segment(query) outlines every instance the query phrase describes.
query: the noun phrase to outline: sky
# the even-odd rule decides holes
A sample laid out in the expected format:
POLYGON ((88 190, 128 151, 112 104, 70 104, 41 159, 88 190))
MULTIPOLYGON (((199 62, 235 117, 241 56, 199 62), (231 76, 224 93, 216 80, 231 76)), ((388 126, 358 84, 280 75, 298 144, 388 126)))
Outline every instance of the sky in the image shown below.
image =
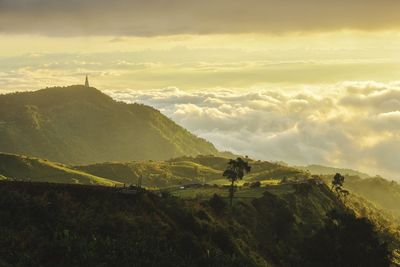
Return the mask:
POLYGON ((194 133, 211 141, 221 150, 228 150, 260 159, 286 162, 295 165, 318 164, 358 169, 374 175, 379 174, 395 179, 400 179, 400 53, 400 1, 396 0, 262 0, 168 0, 112 0, 0 0, 0 93, 27 90, 35 90, 49 86, 84 83, 84 76, 88 74, 92 85, 119 100, 144 103, 159 109, 166 115, 194 133))

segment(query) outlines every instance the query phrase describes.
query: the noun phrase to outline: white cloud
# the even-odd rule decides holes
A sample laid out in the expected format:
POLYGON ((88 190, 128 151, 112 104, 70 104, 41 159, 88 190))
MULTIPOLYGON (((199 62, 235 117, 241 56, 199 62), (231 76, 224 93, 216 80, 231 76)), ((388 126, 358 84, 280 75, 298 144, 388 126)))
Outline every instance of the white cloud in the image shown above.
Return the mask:
POLYGON ((270 91, 256 90, 249 92, 239 92, 234 90, 220 89, 197 91, 184 91, 177 88, 170 88, 158 90, 134 90, 106 91, 115 98, 129 102, 139 102, 153 106, 186 128, 214 143, 218 148, 267 160, 283 160, 293 164, 308 164, 315 163, 360 169, 375 174, 381 174, 396 178, 400 177, 400 106, 400 87, 397 83, 388 84, 369 82, 347 82, 335 85, 328 90, 306 91, 294 94, 289 94, 279 90, 270 91))

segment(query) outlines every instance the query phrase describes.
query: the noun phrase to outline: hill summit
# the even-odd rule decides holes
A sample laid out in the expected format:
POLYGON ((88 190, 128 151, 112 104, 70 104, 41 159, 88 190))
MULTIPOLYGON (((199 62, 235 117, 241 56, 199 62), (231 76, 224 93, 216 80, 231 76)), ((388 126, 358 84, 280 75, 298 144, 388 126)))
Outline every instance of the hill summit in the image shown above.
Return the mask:
POLYGON ((159 160, 186 155, 211 154, 218 154, 217 149, 209 142, 192 134, 162 114, 154 108, 140 104, 128 104, 116 101, 93 87, 86 87, 82 85, 64 87, 54 87, 32 92, 23 92, 0 95, 0 151, 35 156, 69 164, 85 164, 106 161, 118 161, 152 159, 159 160))

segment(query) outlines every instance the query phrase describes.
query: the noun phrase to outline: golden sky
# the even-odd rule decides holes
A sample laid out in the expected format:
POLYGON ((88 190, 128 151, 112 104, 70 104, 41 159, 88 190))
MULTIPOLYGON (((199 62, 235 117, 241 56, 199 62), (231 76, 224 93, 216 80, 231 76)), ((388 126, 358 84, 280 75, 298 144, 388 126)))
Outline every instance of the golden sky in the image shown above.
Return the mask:
POLYGON ((400 32, 392 31, 364 32, 358 31, 338 31, 319 33, 287 33, 279 35, 255 33, 242 34, 188 35, 155 36, 149 37, 119 36, 76 36, 64 37, 29 35, 0 35, 1 44, 0 57, 0 74, 3 79, 0 83, 3 89, 36 89, 46 86, 70 83, 80 83, 83 75, 88 73, 97 87, 107 89, 115 88, 152 89, 175 86, 185 89, 224 87, 243 89, 268 86, 276 84, 286 85, 334 83, 351 80, 371 80, 385 82, 397 80, 400 73, 400 32))
POLYGON ((292 164, 322 164, 361 169, 375 174, 380 173, 396 178, 400 177, 400 146, 400 115, 400 1, 396 0, 263 0, 149 0, 145 1, 131 0, 68 0, 0 0, 0 92, 40 89, 47 86, 83 83, 84 77, 88 73, 92 85, 121 100, 142 102, 156 107, 183 126, 213 142, 217 147, 264 159, 286 161, 292 164))

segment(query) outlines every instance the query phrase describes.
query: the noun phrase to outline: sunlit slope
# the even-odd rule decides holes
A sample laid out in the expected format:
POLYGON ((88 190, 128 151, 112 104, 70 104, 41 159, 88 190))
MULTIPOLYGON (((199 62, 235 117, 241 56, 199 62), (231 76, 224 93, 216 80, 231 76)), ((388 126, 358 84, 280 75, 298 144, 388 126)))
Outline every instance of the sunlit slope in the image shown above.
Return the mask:
POLYGON ((112 186, 119 183, 108 179, 85 173, 84 172, 72 169, 65 165, 36 158, 29 157, 10 154, 0 153, 0 180, 5 179, 22 181, 43 182, 62 183, 85 184, 112 186))
MULTIPOLYGON (((363 179, 356 176, 348 176, 345 182, 344 186, 350 191, 368 200, 377 205, 381 208, 395 215, 400 220, 400 185, 396 182, 387 180, 380 177, 372 177, 363 179)), ((325 175, 324 179, 328 182, 331 178, 325 175)))
POLYGON ((312 174, 321 175, 335 175, 336 173, 340 173, 347 176, 349 175, 354 176, 358 176, 362 178, 366 178, 370 177, 369 175, 356 170, 340 168, 330 167, 319 165, 310 165, 306 166, 297 166, 296 168, 304 171, 308 171, 312 174))
POLYGON ((150 187, 167 187, 185 184, 209 182, 210 181, 221 178, 221 171, 194 162, 186 161, 179 161, 175 162, 167 161, 132 161, 130 162, 110 162, 74 167, 77 169, 89 173, 109 178, 127 184, 136 184, 139 178, 142 177, 142 185, 150 187))
POLYGON ((0 95, 0 151, 4 152, 28 155, 65 163, 82 164, 109 161, 120 161, 154 159, 166 159, 186 155, 211 154, 219 154, 212 144, 192 134, 169 119, 158 111, 148 106, 118 102, 95 89, 82 86, 70 86, 44 89, 39 91, 0 95))
MULTIPOLYGON (((119 162, 110 162, 93 164, 89 165, 77 166, 75 168, 91 174, 109 178, 123 183, 132 184, 137 183, 139 177, 142 177, 143 185, 154 187, 164 187, 194 183, 198 183, 221 184, 221 179, 228 181, 221 176, 227 165, 228 159, 224 157, 199 155, 195 157, 180 157, 165 161, 141 161, 119 162)), ((303 172, 290 167, 282 166, 278 164, 265 161, 255 161, 248 159, 253 170, 246 176, 244 182, 249 182, 288 178, 292 178, 305 175, 303 172)))
POLYGON ((397 182, 388 180, 378 176, 377 177, 373 177, 358 171, 347 169, 334 168, 316 165, 312 165, 305 167, 296 167, 309 172, 312 174, 320 175, 324 179, 326 183, 330 184, 333 175, 338 172, 346 176, 344 187, 351 192, 368 200, 382 209, 391 213, 400 219, 400 186, 397 182))

